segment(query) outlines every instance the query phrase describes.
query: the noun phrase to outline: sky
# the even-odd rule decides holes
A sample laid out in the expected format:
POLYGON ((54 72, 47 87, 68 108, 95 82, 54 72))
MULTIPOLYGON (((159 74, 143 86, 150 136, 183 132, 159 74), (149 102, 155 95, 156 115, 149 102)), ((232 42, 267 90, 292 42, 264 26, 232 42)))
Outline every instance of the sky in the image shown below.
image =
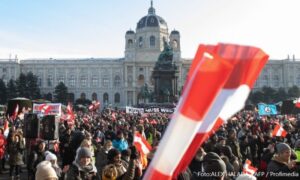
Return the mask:
MULTIPOLYGON (((124 57, 125 41, 125 32, 130 29, 135 30, 137 22, 148 13, 151 0, 40 0, 0 0, 0 58, 18 57, 19 59, 38 58, 117 58, 124 57)), ((173 0, 152 0, 157 15, 161 16, 168 24, 169 32, 175 29, 180 32, 181 40, 181 50, 183 58, 193 58, 199 44, 214 44, 221 42, 256 46, 264 50, 273 59, 284 59, 294 54, 296 59, 300 58, 300 15, 299 10, 300 0, 173 0)))

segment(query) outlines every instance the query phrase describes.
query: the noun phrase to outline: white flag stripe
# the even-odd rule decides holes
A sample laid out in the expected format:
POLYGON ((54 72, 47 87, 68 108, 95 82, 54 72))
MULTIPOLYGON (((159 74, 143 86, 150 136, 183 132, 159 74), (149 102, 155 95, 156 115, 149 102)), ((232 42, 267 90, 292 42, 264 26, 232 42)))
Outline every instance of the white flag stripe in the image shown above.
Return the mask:
MULTIPOLYGON (((243 108, 244 108, 245 104, 246 101, 251 91, 250 87, 247 85, 241 85, 234 91, 232 95, 228 97, 228 99, 225 104, 219 116, 223 119, 226 120, 227 120, 243 108)), ((228 93, 230 93, 229 91, 228 93)))
POLYGON ((134 142, 136 142, 140 144, 143 152, 143 154, 148 154, 150 152, 147 146, 146 146, 142 140, 142 138, 140 137, 135 136, 134 142))
POLYGON ((280 127, 276 134, 276 136, 281 136, 284 130, 282 127, 280 127))
POLYGON ((197 132, 197 130, 202 123, 188 118, 178 113, 176 113, 170 123, 164 135, 164 137, 160 143, 160 145, 168 144, 168 146, 164 146, 164 148, 159 148, 155 154, 154 158, 151 163, 152 167, 154 167, 162 173, 166 175, 170 175, 171 176, 174 171, 176 167, 175 165, 179 163, 190 143, 192 142, 194 136, 197 132))
POLYGON ((248 172, 247 173, 252 175, 256 172, 255 169, 251 169, 251 165, 250 167, 249 164, 244 164, 244 168, 243 166, 244 170, 244 171, 248 172))
POLYGON ((223 89, 218 96, 214 102, 212 107, 203 121, 203 122, 198 131, 200 133, 206 132, 210 132, 213 126, 214 126, 215 120, 219 117, 225 121, 225 122, 232 116, 243 108, 246 100, 250 92, 250 88, 246 85, 242 85, 235 89, 223 89))

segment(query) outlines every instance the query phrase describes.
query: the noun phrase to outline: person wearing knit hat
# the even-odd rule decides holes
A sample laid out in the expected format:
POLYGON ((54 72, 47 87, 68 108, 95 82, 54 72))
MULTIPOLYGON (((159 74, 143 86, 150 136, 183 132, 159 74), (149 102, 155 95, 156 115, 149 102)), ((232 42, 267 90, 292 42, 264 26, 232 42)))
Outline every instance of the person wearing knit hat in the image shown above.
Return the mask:
POLYGON ((47 153, 46 157, 46 161, 52 162, 51 163, 51 164, 56 173, 59 178, 61 177, 62 171, 60 167, 59 167, 57 163, 57 159, 56 155, 48 151, 50 153, 47 153))
POLYGON ((66 180, 81 179, 97 179, 97 170, 93 163, 92 162, 92 154, 89 148, 83 147, 79 149, 78 153, 77 151, 76 159, 75 160, 67 171, 66 174, 65 178, 66 180))
POLYGON ((225 163, 219 156, 219 155, 213 152, 208 152, 203 158, 203 164, 202 164, 205 175, 204 177, 200 177, 205 179, 207 178, 211 178, 213 177, 215 179, 222 179, 225 177, 226 173, 226 167, 225 163))
POLYGON ((48 152, 45 159, 48 161, 56 160, 54 161, 58 160, 57 159, 56 155, 50 152, 49 154, 48 152))
POLYGON ((52 167, 51 163, 48 161, 44 161, 40 162, 37 166, 37 170, 35 176, 35 180, 58 180, 58 178, 55 171, 52 167))
POLYGON ((269 163, 267 167, 267 171, 270 177, 269 176, 270 179, 277 178, 278 178, 278 174, 280 174, 280 178, 284 178, 285 176, 283 175, 287 175, 288 178, 288 174, 293 174, 293 173, 295 169, 296 162, 292 160, 291 159, 291 149, 289 145, 285 143, 279 143, 275 146, 276 152, 269 163))

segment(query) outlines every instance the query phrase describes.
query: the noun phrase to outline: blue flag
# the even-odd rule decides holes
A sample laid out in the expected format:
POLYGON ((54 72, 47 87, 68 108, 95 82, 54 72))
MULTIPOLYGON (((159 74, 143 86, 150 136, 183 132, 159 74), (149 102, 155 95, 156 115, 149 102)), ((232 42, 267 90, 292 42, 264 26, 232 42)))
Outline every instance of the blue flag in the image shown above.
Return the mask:
POLYGON ((258 105, 258 114, 261 115, 275 115, 277 114, 277 110, 276 105, 272 104, 268 104, 260 103, 258 105))

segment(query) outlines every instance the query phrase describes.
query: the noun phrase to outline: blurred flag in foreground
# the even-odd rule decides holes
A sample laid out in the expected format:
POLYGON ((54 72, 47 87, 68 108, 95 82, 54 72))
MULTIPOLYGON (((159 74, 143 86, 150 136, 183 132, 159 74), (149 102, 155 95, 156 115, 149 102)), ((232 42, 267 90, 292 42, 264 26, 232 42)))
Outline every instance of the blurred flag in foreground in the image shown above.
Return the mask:
POLYGON ((183 95, 179 103, 174 116, 171 121, 154 157, 145 175, 145 179, 170 179, 174 178, 188 166, 198 149, 209 137, 215 131, 232 116, 244 107, 244 104, 260 72, 267 61, 268 57, 263 51, 258 48, 253 47, 228 44, 219 44, 216 46, 211 46, 201 45, 191 66, 185 86, 183 91, 183 95), (217 73, 225 79, 219 79, 211 75, 217 73), (207 62, 211 63, 210 69, 205 69, 205 66, 207 62), (227 64, 231 65, 231 68, 224 70, 227 64), (187 124, 194 122, 192 127, 187 124), (211 58, 206 58, 208 53, 211 58), (217 86, 212 87, 212 84, 217 84, 217 86))

